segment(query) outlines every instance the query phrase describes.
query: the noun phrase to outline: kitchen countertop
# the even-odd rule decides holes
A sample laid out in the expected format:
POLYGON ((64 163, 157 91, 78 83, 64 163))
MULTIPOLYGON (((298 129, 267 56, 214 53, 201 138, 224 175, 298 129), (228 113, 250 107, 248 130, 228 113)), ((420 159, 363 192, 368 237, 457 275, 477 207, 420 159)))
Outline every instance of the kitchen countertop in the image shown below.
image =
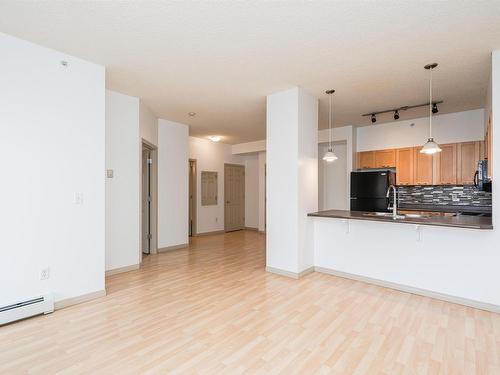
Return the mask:
POLYGON ((376 216, 366 216, 367 212, 361 211, 337 210, 326 210, 307 214, 309 216, 314 217, 333 218, 374 221, 408 224, 439 226, 463 228, 476 229, 493 229, 492 221, 492 217, 480 216, 458 215, 456 216, 432 214, 427 217, 415 218, 407 218, 394 220, 392 217, 376 216))

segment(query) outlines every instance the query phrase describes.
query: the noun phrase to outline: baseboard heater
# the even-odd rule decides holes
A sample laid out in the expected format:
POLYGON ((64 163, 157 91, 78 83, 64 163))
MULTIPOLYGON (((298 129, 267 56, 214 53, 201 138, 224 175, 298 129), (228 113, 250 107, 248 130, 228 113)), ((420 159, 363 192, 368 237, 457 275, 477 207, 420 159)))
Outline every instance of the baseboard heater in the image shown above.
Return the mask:
POLYGON ((50 313, 54 311, 54 300, 52 295, 45 295, 42 296, 22 301, 8 305, 0 306, 0 326, 11 322, 37 315, 50 313))

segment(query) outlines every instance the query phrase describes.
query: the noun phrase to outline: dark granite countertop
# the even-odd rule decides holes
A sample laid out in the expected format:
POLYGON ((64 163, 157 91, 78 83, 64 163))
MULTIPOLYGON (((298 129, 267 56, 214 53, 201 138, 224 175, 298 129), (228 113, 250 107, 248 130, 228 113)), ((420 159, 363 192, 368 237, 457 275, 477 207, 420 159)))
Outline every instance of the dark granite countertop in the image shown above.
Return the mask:
POLYGON ((392 217, 376 216, 366 216, 374 213, 370 213, 361 211, 335 210, 326 210, 307 214, 308 216, 317 217, 346 219, 375 221, 423 225, 439 226, 463 228, 476 229, 493 229, 492 221, 492 217, 482 216, 459 215, 435 214, 429 214, 428 216, 419 218, 407 218, 394 220, 392 217))

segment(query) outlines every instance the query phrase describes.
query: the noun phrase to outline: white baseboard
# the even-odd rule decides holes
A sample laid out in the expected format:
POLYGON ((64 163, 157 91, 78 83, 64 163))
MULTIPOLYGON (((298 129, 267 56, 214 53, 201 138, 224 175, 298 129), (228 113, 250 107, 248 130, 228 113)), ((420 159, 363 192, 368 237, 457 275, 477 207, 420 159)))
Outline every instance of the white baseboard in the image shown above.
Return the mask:
POLYGON ((460 297, 445 294, 428 290, 382 280, 358 275, 321 267, 314 267, 314 271, 335 276, 354 280, 376 285, 401 291, 445 301, 492 312, 500 313, 500 306, 483 302, 460 297))
POLYGON ((188 243, 186 243, 182 244, 176 245, 164 247, 162 248, 158 248, 157 251, 159 253, 175 250, 186 248, 188 247, 188 243))
POLYGON ((138 264, 133 264, 135 265, 126 266, 108 270, 105 272, 105 276, 109 276, 121 273, 139 269, 140 265, 138 264))
POLYGON ((55 302, 55 306, 54 306, 56 310, 64 308, 85 302, 98 298, 105 296, 106 296, 106 290, 101 290, 99 291, 93 292, 78 296, 58 301, 55 302))
POLYGON ((314 267, 310 267, 298 273, 293 272, 276 268, 266 266, 266 271, 272 273, 278 274, 279 275, 288 277, 296 279, 298 279, 310 273, 314 272, 314 267))
POLYGON ((223 230, 216 230, 218 231, 214 231, 198 233, 194 236, 201 236, 214 235, 227 233, 223 230))

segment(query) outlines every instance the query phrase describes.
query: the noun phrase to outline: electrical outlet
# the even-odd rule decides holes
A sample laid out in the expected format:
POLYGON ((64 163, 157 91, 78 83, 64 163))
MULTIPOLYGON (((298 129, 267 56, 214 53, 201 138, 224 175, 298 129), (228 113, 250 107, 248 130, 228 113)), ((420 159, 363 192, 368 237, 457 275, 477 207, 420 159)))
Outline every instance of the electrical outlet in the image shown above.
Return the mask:
POLYGON ((40 271, 40 280, 46 280, 50 278, 50 268, 45 268, 40 271))
POLYGON ((451 194, 452 198, 453 203, 454 202, 458 202, 460 201, 457 193, 453 193, 451 194))

